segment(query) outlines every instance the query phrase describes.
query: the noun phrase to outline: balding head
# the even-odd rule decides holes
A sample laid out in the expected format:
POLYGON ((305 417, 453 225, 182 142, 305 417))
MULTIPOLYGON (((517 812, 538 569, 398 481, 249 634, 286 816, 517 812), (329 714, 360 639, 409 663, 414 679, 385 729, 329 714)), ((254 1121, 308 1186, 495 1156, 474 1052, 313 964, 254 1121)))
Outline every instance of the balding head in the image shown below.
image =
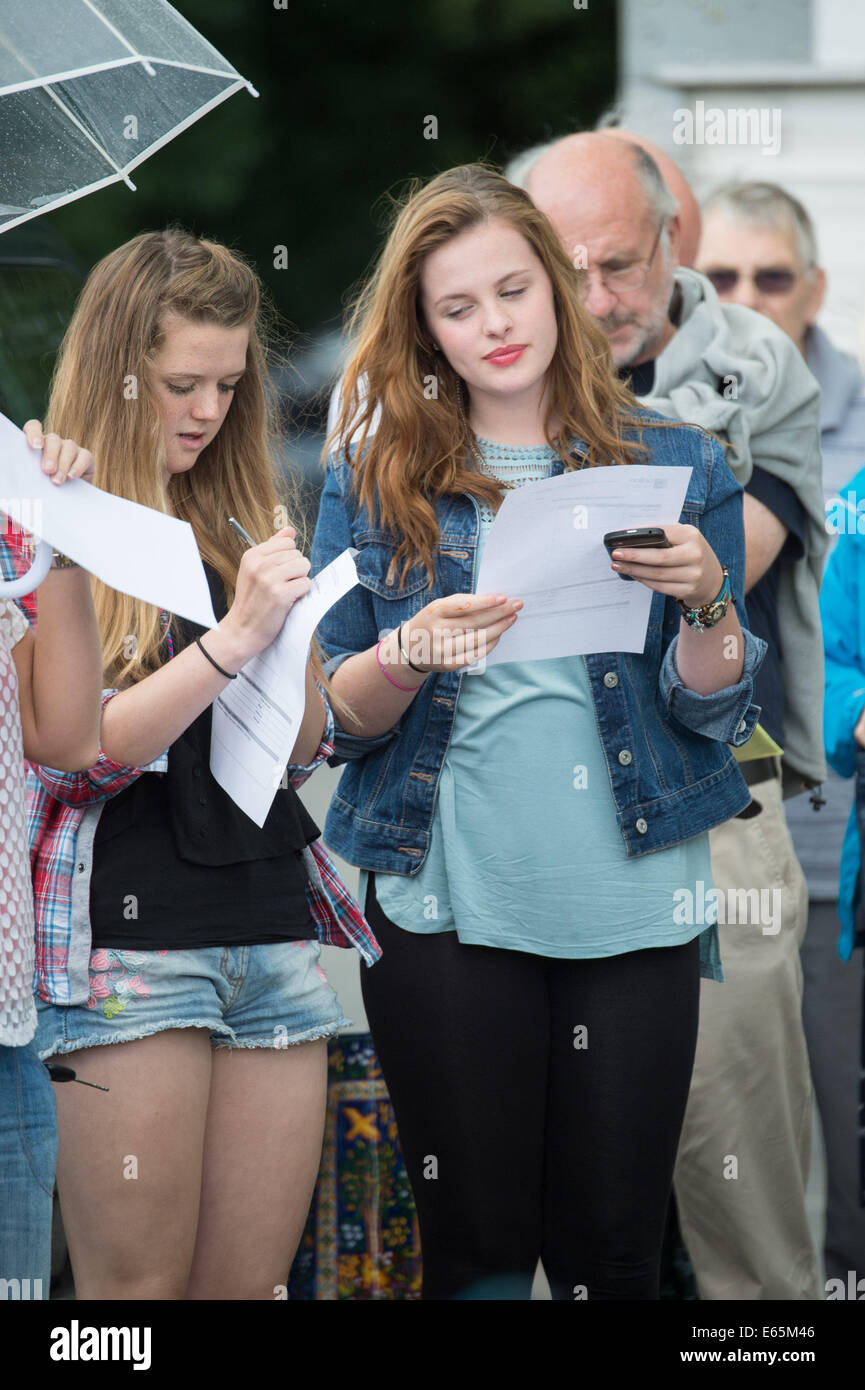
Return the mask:
POLYGON ((634 149, 625 142, 614 140, 607 132, 581 132, 564 137, 547 148, 533 166, 528 176, 527 189, 534 202, 549 216, 569 205, 579 196, 580 201, 608 206, 619 202, 622 194, 618 191, 623 181, 627 188, 627 198, 641 200, 646 194, 639 185, 634 149))
POLYGON ((528 190, 535 204, 551 219, 570 258, 587 269, 588 285, 586 306, 608 335, 616 364, 633 365, 658 355, 674 333, 667 314, 673 287, 673 271, 678 259, 680 227, 675 203, 651 157, 639 147, 607 132, 587 132, 566 136, 543 153, 529 173, 528 190), (628 270, 643 281, 638 288, 621 291, 606 283, 608 278, 628 270))
POLYGON ((651 156, 664 182, 678 205, 680 231, 679 264, 688 267, 695 266, 700 242, 702 220, 700 206, 684 174, 678 164, 659 147, 642 135, 620 127, 610 127, 604 132, 615 138, 627 141, 639 147, 651 156))

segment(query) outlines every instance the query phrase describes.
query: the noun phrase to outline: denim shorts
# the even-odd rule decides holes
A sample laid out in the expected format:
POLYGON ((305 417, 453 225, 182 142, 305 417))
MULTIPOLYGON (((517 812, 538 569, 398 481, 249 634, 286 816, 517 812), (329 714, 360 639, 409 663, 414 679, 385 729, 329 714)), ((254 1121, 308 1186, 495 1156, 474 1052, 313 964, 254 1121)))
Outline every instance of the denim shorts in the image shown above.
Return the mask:
POLYGON ((0 1279, 7 1280, 5 1298, 48 1299, 51 1271, 51 1239, 52 1203, 58 1147, 56 1103, 53 1087, 32 1041, 22 1046, 0 1046, 0 1269, 0 1279), (12 1281, 18 1281, 17 1292, 11 1292, 12 1281))
POLYGON ((213 1048, 278 1048, 330 1036, 349 1023, 319 963, 321 944, 315 939, 247 946, 148 951, 104 948, 93 951, 89 962, 90 992, 87 1004, 64 1006, 37 1000, 38 1023, 35 1043, 42 1059, 76 1050, 138 1039, 169 1029, 191 1027, 208 1029, 213 1048))

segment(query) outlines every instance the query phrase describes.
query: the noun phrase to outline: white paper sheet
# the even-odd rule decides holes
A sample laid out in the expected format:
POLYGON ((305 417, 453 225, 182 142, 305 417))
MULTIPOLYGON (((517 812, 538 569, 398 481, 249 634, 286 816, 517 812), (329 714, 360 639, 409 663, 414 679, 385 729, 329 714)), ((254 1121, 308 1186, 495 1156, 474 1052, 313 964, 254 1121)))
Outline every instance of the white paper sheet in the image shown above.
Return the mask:
POLYGON ((210 768, 214 778, 257 825, 264 824, 296 740, 305 707, 305 669, 312 636, 325 613, 358 582, 354 558, 358 550, 347 549, 316 576, 308 593, 293 606, 278 636, 263 652, 246 664, 213 704, 210 768))
POLYGON ((500 593, 525 602, 515 622, 485 659, 488 664, 610 651, 643 652, 653 591, 639 582, 625 583, 613 570, 602 538, 606 532, 631 527, 671 524, 679 520, 692 470, 684 466, 622 465, 587 469, 520 486, 508 492, 487 536, 475 592, 500 593))
POLYGON ((209 628, 216 625, 208 584, 192 529, 190 524, 101 490, 78 478, 57 487, 42 470, 38 453, 30 448, 22 431, 0 413, 0 510, 8 513, 19 526, 49 542, 109 586, 209 628))

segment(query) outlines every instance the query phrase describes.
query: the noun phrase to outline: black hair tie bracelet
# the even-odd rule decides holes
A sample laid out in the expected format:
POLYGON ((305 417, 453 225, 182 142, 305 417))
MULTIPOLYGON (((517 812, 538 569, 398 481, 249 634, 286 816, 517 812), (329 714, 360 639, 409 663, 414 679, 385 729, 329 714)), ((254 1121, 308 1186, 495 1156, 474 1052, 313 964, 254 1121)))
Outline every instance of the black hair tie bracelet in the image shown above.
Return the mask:
POLYGON ((405 659, 412 670, 420 674, 428 675, 432 672, 419 667, 412 662, 409 655, 403 648, 402 635, 402 630, 408 620, 404 620, 400 625, 398 631, 398 645, 401 656, 405 659))
POLYGON ((199 635, 195 640, 197 645, 202 653, 210 663, 220 674, 229 679, 235 679, 237 673, 232 674, 223 669, 207 651, 203 646, 199 635))

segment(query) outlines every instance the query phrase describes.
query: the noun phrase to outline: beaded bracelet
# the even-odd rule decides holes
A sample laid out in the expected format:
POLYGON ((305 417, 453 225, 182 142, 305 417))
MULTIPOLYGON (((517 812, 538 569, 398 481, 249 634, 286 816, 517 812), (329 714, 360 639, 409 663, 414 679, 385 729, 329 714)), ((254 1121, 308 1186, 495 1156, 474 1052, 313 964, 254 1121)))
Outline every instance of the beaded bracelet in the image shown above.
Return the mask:
POLYGON ((160 618, 163 630, 163 634, 167 647, 169 660, 174 659, 174 647, 171 628, 171 614, 164 610, 160 609, 160 618))
POLYGON ((417 686, 409 687, 402 685, 394 680, 388 673, 379 656, 379 650, 386 638, 382 638, 375 649, 376 659, 380 669, 387 680, 395 687, 403 692, 412 693, 420 689, 423 683, 417 686))

